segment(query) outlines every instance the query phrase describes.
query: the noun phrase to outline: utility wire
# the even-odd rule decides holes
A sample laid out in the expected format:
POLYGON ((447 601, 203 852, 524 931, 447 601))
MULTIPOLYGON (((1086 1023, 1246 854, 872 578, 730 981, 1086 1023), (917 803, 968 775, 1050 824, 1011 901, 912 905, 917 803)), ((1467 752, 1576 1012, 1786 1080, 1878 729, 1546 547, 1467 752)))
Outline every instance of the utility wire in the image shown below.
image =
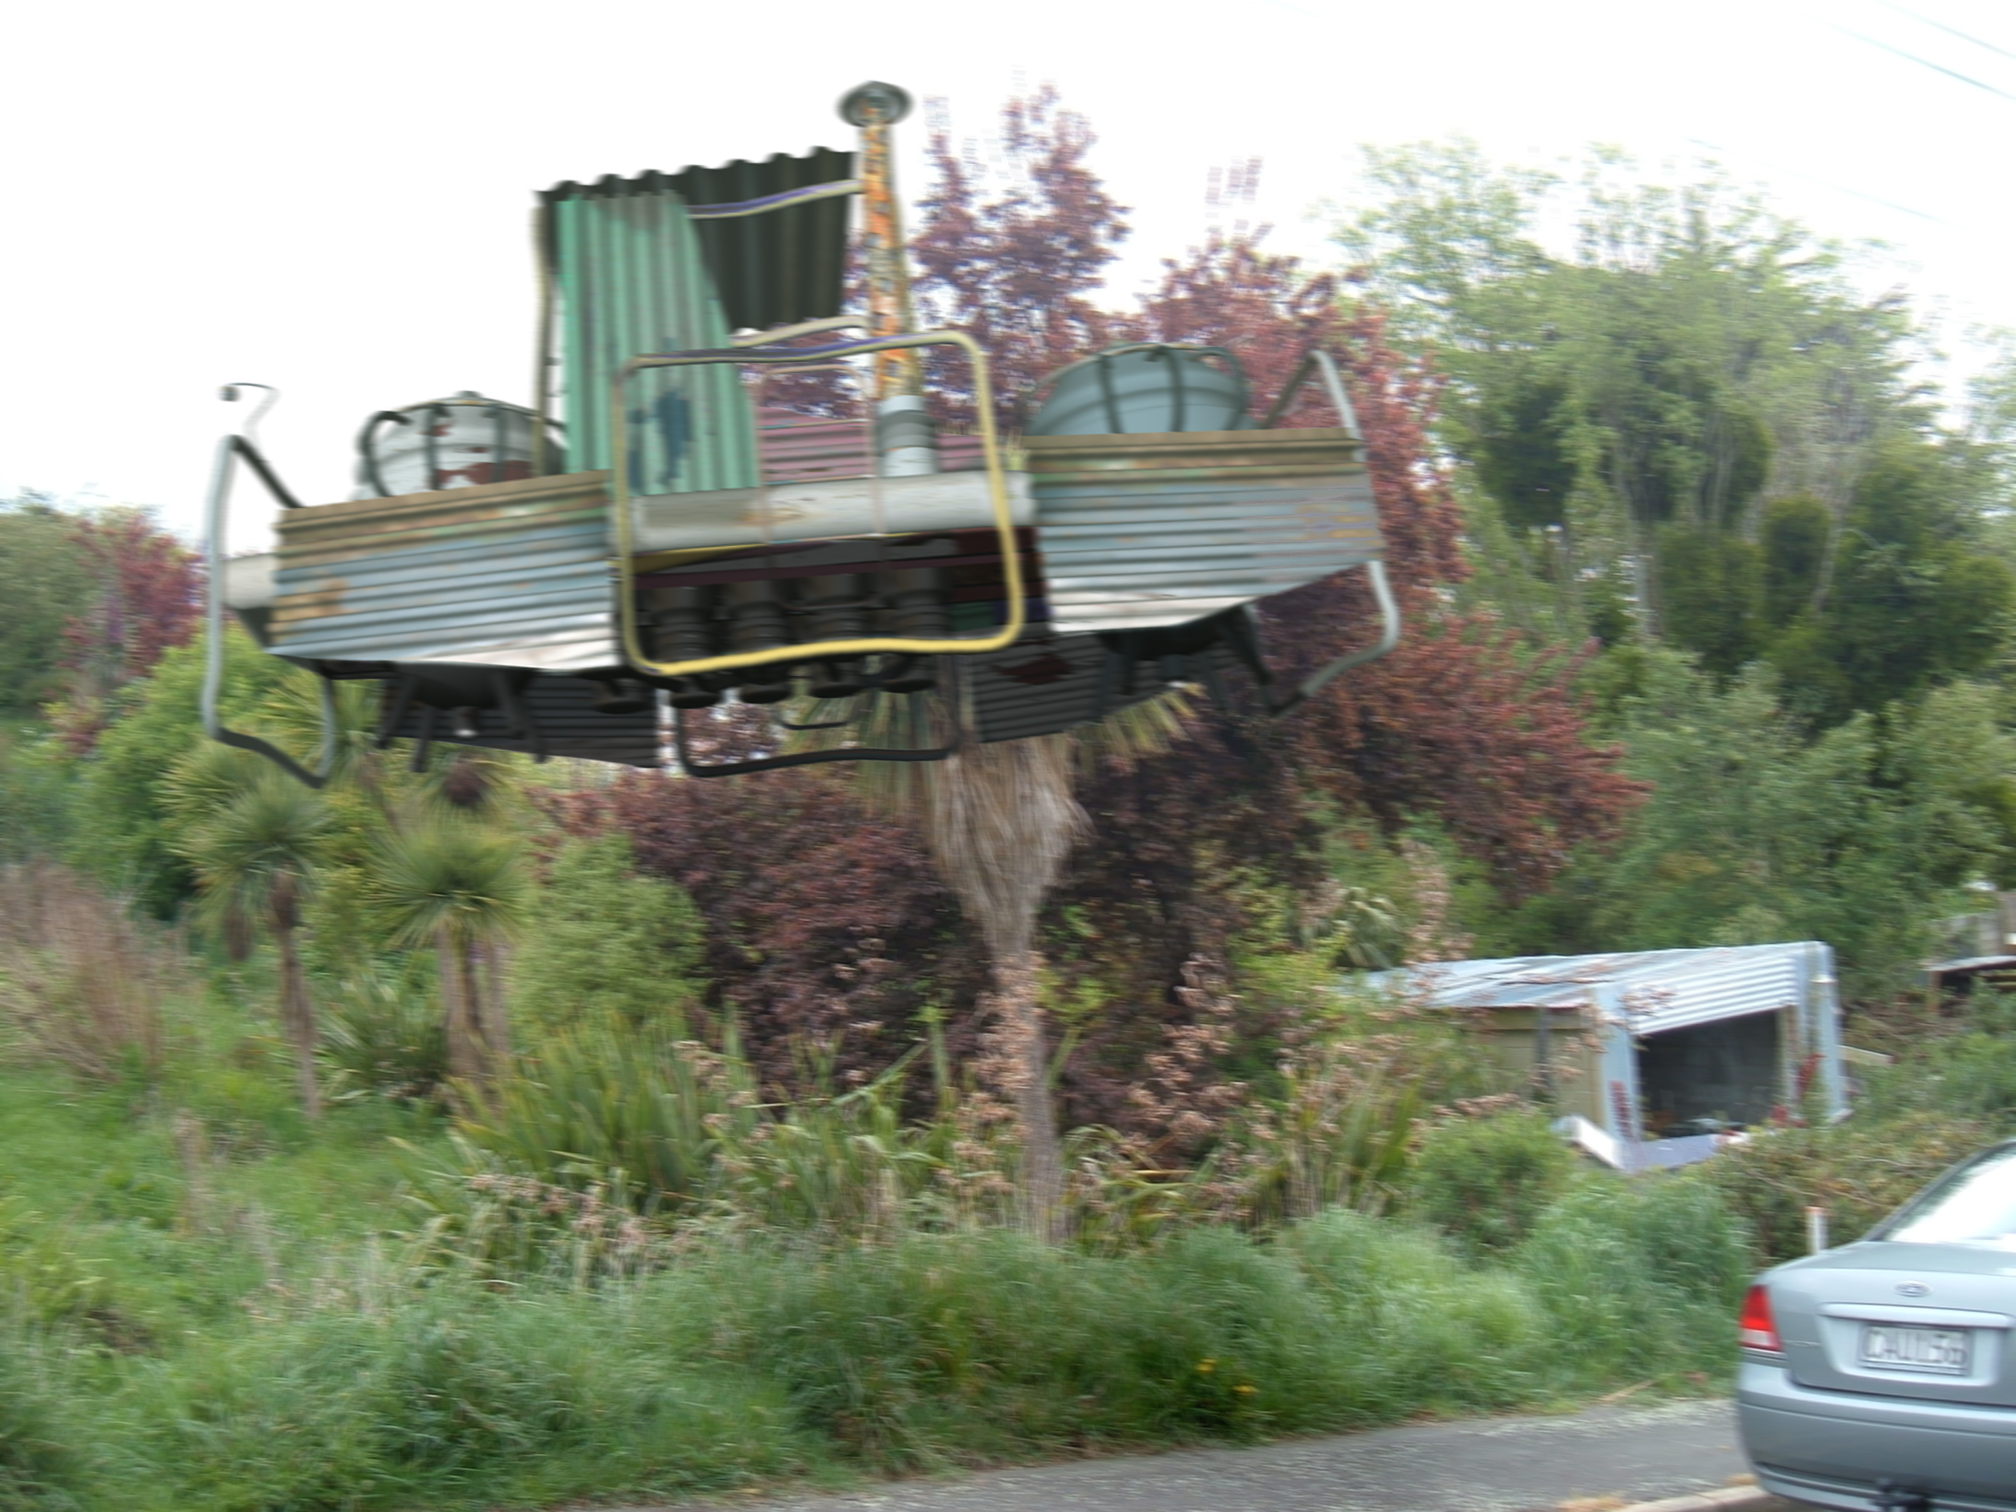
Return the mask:
POLYGON ((1832 22, 1827 22, 1829 26, 1856 40, 1890 53, 2007 100, 2016 102, 2016 94, 1939 64, 1832 22))
POLYGON ((2006 58, 2016 60, 2016 53, 1962 31, 1945 23, 1887 0, 1878 0, 1887 8, 2006 58))
POLYGON ((1746 153, 1733 153, 1718 145, 1696 137, 1687 137, 1691 144, 1724 156, 1749 156, 1755 162, 1774 171, 1787 173, 1833 191, 1870 202, 1926 221, 1955 229, 1964 229, 1940 217, 1840 184, 1746 153))

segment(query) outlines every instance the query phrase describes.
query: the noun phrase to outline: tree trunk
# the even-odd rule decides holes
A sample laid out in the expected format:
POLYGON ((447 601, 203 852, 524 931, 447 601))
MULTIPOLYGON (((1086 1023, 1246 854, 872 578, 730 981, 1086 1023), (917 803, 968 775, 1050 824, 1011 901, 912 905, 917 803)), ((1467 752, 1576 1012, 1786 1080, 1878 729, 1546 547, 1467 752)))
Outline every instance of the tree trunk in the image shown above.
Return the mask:
POLYGON ((443 928, 437 935, 437 960, 444 1011, 444 1034, 450 1077, 473 1088, 480 1088, 484 1079, 484 1058, 478 1042, 464 967, 463 951, 450 930, 443 928))
POLYGON ((1049 1085, 1049 1060, 1039 993, 1040 956, 1028 951, 1018 958, 996 961, 993 970, 999 1031, 1011 1068, 1007 1077, 1023 1134, 1022 1218, 1030 1231, 1053 1243, 1065 1237, 1062 1161, 1053 1101, 1049 1085))
POLYGON ((926 768, 923 774, 925 831, 939 868, 986 939, 996 984, 995 1005, 1004 1068, 1000 1080, 1016 1106, 1023 1144, 1023 1212, 1030 1229, 1047 1239, 1061 1238, 1063 1228, 1061 1160, 1038 990, 1039 959, 1033 948, 1036 915, 1087 821, 1071 794, 1073 745, 1068 737, 1046 737, 983 745, 926 768))
POLYGON ((281 1015, 283 1026, 294 1046, 301 1099, 305 1116, 314 1120, 322 1115, 317 1062, 318 1031, 295 939, 296 921, 292 888, 284 886, 276 893, 272 910, 275 939, 281 967, 281 1015))

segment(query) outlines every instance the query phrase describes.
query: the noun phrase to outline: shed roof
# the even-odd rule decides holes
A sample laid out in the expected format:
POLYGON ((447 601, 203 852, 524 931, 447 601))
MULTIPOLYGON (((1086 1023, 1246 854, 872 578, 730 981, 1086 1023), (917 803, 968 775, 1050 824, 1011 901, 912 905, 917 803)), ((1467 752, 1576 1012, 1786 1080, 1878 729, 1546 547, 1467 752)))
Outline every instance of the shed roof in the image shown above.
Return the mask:
POLYGON ((1595 1008, 1609 1021, 1644 1034, 1801 1005, 1809 985, 1831 977, 1831 950, 1816 941, 1773 944, 1612 953, 1580 956, 1537 956, 1439 963, 1379 974, 1370 980, 1388 988, 1417 983, 1435 1007, 1465 1009, 1528 1007, 1595 1008))
POLYGON ((587 185, 567 180, 539 196, 548 207, 569 199, 620 198, 675 193, 689 208, 707 269, 722 300, 731 329, 767 329, 783 323, 834 316, 842 312, 849 217, 848 200, 836 197, 789 204, 760 214, 711 219, 707 210, 740 209, 786 192, 842 183, 853 176, 855 156, 851 151, 820 148, 795 157, 779 153, 762 162, 738 159, 718 167, 689 166, 675 173, 651 172, 625 179, 612 174, 587 185))

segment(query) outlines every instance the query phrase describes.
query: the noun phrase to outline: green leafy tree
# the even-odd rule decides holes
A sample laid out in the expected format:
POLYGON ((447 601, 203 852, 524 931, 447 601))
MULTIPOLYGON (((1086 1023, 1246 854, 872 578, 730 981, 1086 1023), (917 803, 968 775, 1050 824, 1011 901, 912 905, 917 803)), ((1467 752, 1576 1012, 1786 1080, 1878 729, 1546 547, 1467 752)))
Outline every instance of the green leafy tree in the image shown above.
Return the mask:
POLYGON ((528 914, 537 921, 515 954, 512 971, 513 1003, 548 1033, 575 1025, 621 1025, 676 1040, 688 1038, 699 994, 695 979, 704 945, 702 920, 690 897, 670 880, 637 872, 632 845, 625 836, 567 840, 550 862, 528 914))
POLYGON ((1518 948, 1660 948, 1814 938, 1836 945, 1854 991, 1879 991, 1908 980, 1929 941, 1930 921, 1962 909, 1960 887, 1977 876, 2007 876, 2012 859, 2007 773, 2016 767, 2016 743, 1999 727, 1996 690, 1973 682, 1943 687, 1879 720, 1862 713, 1818 734, 1780 703, 1778 681, 1767 668, 1752 666, 1725 687, 1686 657, 1657 650, 1643 653, 1638 688, 1622 699, 1626 770, 1653 786, 1614 857, 1585 856, 1554 896, 1529 905, 1531 934, 1507 942, 1518 948))
MULTIPOLYGON (((75 860, 116 890, 132 894, 153 913, 167 915, 193 896, 197 887, 189 860, 175 848, 178 821, 169 803, 169 781, 181 758, 205 743, 197 710, 203 670, 201 643, 168 650, 152 673, 114 694, 112 716, 91 751, 75 759, 75 860)), ((259 650, 249 638, 234 630, 228 633, 222 707, 227 720, 242 722, 254 718, 264 700, 281 682, 310 676, 259 650)))
POLYGON ((27 712, 63 690, 62 671, 67 649, 64 631, 91 587, 92 573, 88 555, 77 537, 76 520, 40 497, 31 495, 0 504, 0 712, 27 712))

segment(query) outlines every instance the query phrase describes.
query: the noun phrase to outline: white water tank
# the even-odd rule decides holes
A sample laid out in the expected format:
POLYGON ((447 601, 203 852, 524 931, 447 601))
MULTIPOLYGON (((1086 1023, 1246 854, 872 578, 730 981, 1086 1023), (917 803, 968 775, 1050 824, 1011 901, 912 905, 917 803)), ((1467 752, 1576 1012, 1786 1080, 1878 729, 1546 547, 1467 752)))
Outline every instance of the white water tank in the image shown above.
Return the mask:
MULTIPOLYGON (((527 478, 535 475, 534 436, 538 420, 535 412, 467 390, 449 398, 376 413, 359 434, 354 499, 411 494, 527 478)), ((556 425, 549 421, 547 445, 537 471, 548 475, 565 472, 565 450, 556 425)))

